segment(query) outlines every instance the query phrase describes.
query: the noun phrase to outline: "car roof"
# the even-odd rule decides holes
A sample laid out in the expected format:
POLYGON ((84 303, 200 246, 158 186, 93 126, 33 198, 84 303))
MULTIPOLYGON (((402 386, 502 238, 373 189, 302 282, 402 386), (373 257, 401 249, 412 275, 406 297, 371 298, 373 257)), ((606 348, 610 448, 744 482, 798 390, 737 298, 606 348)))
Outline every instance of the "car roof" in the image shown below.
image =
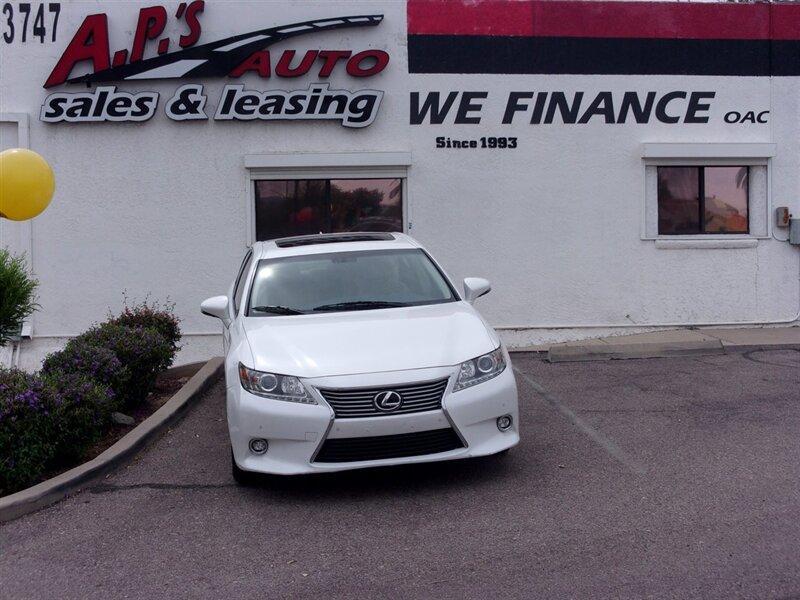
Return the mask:
POLYGON ((349 232, 345 233, 306 235, 281 238, 267 241, 257 242, 253 245, 254 255, 258 258, 269 258, 337 252, 376 250, 385 249, 395 250, 420 248, 422 246, 412 238, 404 234, 395 232, 349 232))

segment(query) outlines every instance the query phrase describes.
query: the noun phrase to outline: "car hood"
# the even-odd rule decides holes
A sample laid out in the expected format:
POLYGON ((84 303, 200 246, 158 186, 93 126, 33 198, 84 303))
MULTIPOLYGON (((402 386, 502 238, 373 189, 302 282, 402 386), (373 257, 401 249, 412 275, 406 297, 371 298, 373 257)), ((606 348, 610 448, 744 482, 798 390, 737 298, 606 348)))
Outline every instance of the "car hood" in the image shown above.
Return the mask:
POLYGON ((304 377, 317 377, 402 370, 454 365, 492 350, 498 346, 496 335, 470 305, 463 301, 440 304, 392 309, 357 311, 294 316, 249 317, 244 319, 243 326, 254 360, 254 369, 304 377))

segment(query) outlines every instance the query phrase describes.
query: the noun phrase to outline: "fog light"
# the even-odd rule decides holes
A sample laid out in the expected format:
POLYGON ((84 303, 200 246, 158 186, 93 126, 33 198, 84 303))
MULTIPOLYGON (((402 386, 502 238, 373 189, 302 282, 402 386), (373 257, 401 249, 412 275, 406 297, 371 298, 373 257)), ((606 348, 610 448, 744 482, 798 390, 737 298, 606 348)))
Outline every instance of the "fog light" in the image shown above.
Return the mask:
POLYGON ((513 424, 513 420, 511 415, 504 415, 499 417, 498 417, 496 421, 497 427, 500 431, 506 431, 511 428, 512 424, 513 424))
POLYGON ((250 440, 249 447, 252 453, 259 454, 263 454, 267 452, 268 448, 268 443, 266 439, 255 438, 250 440))

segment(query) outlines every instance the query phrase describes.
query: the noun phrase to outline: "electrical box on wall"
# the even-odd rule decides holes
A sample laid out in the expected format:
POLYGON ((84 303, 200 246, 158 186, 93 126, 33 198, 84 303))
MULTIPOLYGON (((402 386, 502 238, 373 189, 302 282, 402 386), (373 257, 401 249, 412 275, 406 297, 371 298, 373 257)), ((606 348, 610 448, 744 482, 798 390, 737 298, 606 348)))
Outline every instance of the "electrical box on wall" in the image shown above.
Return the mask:
POLYGON ((776 226, 782 228, 789 227, 790 224, 791 214, 788 207, 777 207, 776 210, 776 226))
POLYGON ((790 222, 789 243, 795 245, 800 245, 800 218, 791 218, 790 222))

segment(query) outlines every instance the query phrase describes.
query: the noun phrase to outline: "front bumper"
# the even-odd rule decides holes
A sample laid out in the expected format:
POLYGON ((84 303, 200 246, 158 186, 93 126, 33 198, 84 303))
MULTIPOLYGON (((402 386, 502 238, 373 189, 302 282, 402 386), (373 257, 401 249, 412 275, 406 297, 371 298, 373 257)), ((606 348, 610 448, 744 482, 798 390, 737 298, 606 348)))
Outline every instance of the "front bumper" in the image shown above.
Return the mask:
POLYGON ((303 379, 304 384, 317 401, 316 406, 268 399, 250 394, 241 388, 238 381, 230 382, 227 392, 227 416, 234 459, 242 470, 275 474, 298 474, 327 472, 368 467, 438 461, 490 455, 514 446, 519 442, 517 388, 509 360, 506 368, 498 377, 453 394, 452 390, 458 367, 448 367, 359 375, 303 379), (331 388, 381 387, 445 378, 449 379, 442 401, 442 409, 416 413, 342 419, 334 417, 333 410, 317 390, 331 388), (397 435, 445 429, 454 428, 464 447, 444 452, 407 457, 349 462, 324 463, 315 461, 325 439, 356 438, 397 435), (268 439, 269 449, 265 454, 257 455, 248 450, 251 438, 268 439), (513 417, 513 426, 505 432, 498 431, 496 418, 507 413, 513 417))

